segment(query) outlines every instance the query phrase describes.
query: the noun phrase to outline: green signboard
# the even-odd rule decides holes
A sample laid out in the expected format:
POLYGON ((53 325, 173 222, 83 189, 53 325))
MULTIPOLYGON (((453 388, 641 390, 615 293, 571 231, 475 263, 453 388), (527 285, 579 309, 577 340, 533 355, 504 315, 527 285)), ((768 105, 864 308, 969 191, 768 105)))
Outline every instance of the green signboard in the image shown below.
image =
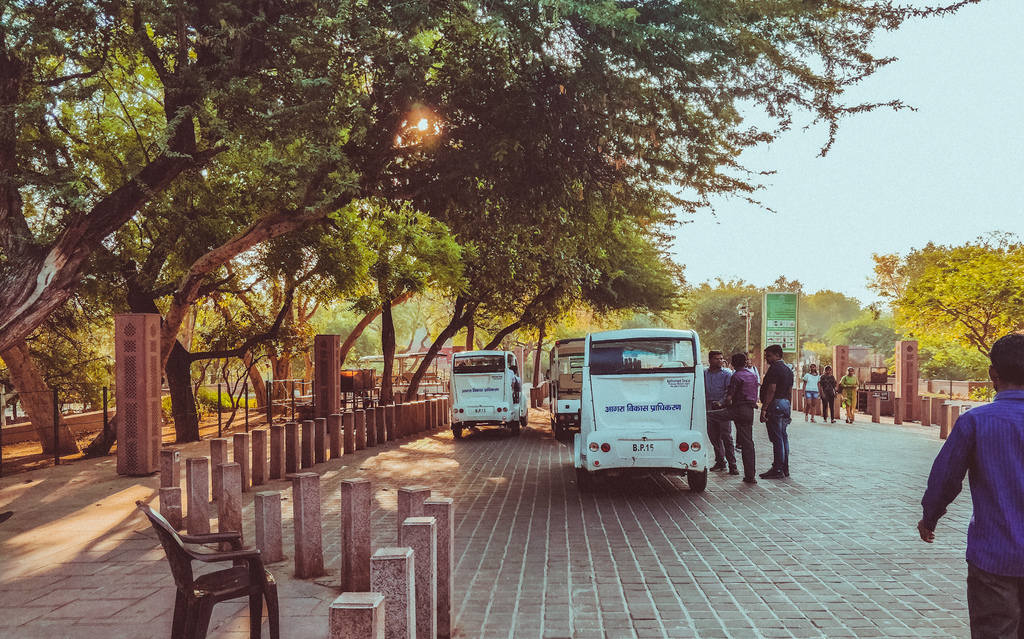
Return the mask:
POLYGON ((797 353, 798 343, 798 293, 765 293, 763 304, 763 322, 764 346, 779 344, 785 353, 797 353))

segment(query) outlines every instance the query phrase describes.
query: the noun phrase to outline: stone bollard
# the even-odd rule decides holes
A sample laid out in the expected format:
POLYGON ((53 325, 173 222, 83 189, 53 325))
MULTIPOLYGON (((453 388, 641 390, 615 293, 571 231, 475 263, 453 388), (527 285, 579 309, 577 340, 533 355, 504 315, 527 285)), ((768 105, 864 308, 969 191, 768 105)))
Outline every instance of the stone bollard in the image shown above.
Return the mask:
POLYGON ((920 422, 922 426, 928 426, 932 424, 931 419, 932 411, 931 406, 932 398, 928 397, 923 397, 920 401, 921 405, 920 418, 920 422))
POLYGON ((442 399, 442 406, 443 426, 448 427, 451 423, 450 398, 451 397, 445 396, 442 399))
POLYGON ((871 415, 871 419, 872 423, 880 423, 881 405, 881 396, 872 394, 869 398, 869 407, 871 415))
POLYGON ((415 639, 415 626, 416 622, 415 609, 414 554, 411 548, 403 547, 380 548, 371 557, 371 591, 384 595, 386 624, 385 635, 386 639, 415 639))
POLYGON ((265 485, 269 480, 269 469, 267 456, 268 450, 268 430, 261 428, 251 431, 252 453, 252 469, 251 467, 252 486, 258 486, 265 485))
POLYGON ((314 421, 314 463, 325 463, 327 460, 327 418, 316 418, 314 421))
POLYGON ((893 406, 893 415, 894 425, 903 425, 903 413, 904 409, 903 407, 904 403, 903 398, 898 397, 894 399, 893 406))
POLYGON ((215 438, 210 440, 210 448, 212 495, 211 501, 216 502, 222 490, 222 473, 220 466, 231 461, 228 458, 228 438, 215 438))
POLYGON ((374 415, 374 422, 376 426, 376 434, 377 444, 382 445, 388 441, 387 437, 385 419, 385 410, 383 406, 378 406, 373 409, 374 415))
POLYGON ((434 397, 431 401, 431 409, 432 429, 437 430, 441 428, 441 421, 440 398, 434 397))
POLYGON ((180 487, 181 467, 181 461, 180 450, 176 448, 169 448, 160 450, 160 488, 173 487, 180 487))
POLYGON ((209 458, 205 457, 186 458, 187 516, 186 521, 188 534, 204 534, 210 532, 209 517, 210 475, 209 458))
POLYGON ((436 638, 437 624, 437 523, 433 517, 413 517, 402 522, 399 529, 400 545, 412 548, 414 553, 415 590, 416 608, 416 639, 432 639, 436 638))
POLYGON ((333 414, 327 417, 327 424, 330 443, 330 457, 332 460, 342 456, 343 452, 342 444, 343 434, 343 416, 340 414, 333 414))
POLYGON ((961 411, 961 407, 959 405, 947 404, 945 407, 944 421, 940 429, 940 439, 946 439, 953 429, 961 411))
POLYGON ((301 468, 301 453, 299 439, 299 425, 295 422, 287 422, 285 425, 285 475, 297 473, 301 468))
POLYGON ((346 412, 343 416, 344 442, 344 454, 348 455, 353 454, 356 450, 355 417, 354 412, 346 412))
POLYGON ((425 486, 414 485, 399 488, 397 494, 397 521, 400 527, 401 523, 410 517, 420 517, 425 516, 424 509, 424 502, 431 497, 431 489, 425 486))
POLYGON ((408 432, 410 436, 414 436, 419 433, 420 429, 419 418, 419 407, 420 405, 418 401, 408 401, 404 404, 405 408, 404 411, 406 418, 408 432))
POLYGON ((159 490, 159 512, 175 530, 181 530, 183 527, 183 516, 181 490, 180 486, 175 486, 171 487, 161 487, 159 490))
POLYGON ((364 414, 366 435, 366 447, 377 447, 376 413, 375 409, 371 407, 364 410, 364 414))
POLYGON ((452 616, 453 588, 452 577, 454 570, 454 540, 453 533, 454 511, 454 499, 434 497, 425 501, 423 507, 425 516, 435 518, 437 522, 437 541, 436 545, 437 559, 437 639, 450 639, 452 635, 452 616))
MULTIPOLYGON (((220 465, 222 472, 222 490, 221 497, 218 503, 218 532, 232 531, 242 533, 242 484, 241 465, 237 463, 228 463, 220 465)), ((222 544, 222 548, 229 549, 231 548, 222 544)))
POLYGON ((427 417, 427 402, 424 398, 415 402, 415 408, 416 416, 415 421, 417 433, 422 433, 426 431, 428 427, 426 419, 427 417))
POLYGON ((341 481, 341 587, 345 590, 353 592, 365 592, 370 590, 371 529, 372 483, 365 479, 348 479, 341 481))
POLYGON ((394 440, 402 439, 406 437, 406 426, 405 422, 406 416, 406 406, 401 403, 396 403, 393 407, 393 420, 394 440))
POLYGON ((334 600, 330 607, 329 618, 329 639, 385 639, 385 612, 384 595, 372 592, 345 592, 334 600))
POLYGON ((322 538, 319 474, 312 472, 304 472, 289 475, 292 485, 294 540, 295 577, 299 579, 318 577, 324 575, 324 564, 322 538))
POLYGON ((255 528, 255 543, 265 564, 273 563, 284 560, 283 546, 281 496, 279 492, 261 492, 254 494, 255 528))
POLYGON ((945 407, 945 400, 938 398, 932 398, 931 405, 931 422, 941 428, 945 426, 944 422, 946 414, 945 407))
POLYGON ((285 448, 285 428, 283 424, 271 424, 270 429, 270 479, 283 479, 286 473, 285 448))
POLYGON ((366 447, 366 429, 365 412, 362 410, 354 410, 355 430, 355 450, 364 450, 366 447))
POLYGON ((384 418, 386 441, 393 441, 396 439, 395 420, 395 404, 391 404, 384 407, 384 418))
POLYGON ((241 490, 244 492, 250 492, 251 478, 250 455, 250 449, 251 433, 237 433, 233 435, 233 461, 240 466, 241 478, 241 490))
POLYGON ((315 424, 313 420, 303 420, 300 425, 301 437, 301 469, 313 468, 315 457, 314 451, 315 439, 314 428, 315 424))

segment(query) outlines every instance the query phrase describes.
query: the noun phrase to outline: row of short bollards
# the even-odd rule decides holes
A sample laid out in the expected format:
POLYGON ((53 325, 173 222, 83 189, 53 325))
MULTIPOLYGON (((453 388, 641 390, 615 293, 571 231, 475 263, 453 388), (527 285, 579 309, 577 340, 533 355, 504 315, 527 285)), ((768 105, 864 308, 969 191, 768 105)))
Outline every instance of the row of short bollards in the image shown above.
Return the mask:
MULTIPOLYGON (((305 469, 346 454, 449 425, 447 396, 358 411, 297 423, 278 424, 233 436, 234 462, 228 462, 228 438, 210 439, 210 457, 186 458, 187 517, 183 517, 180 477, 180 450, 161 450, 160 512, 173 526, 193 534, 210 532, 209 496, 217 506, 218 531, 242 531, 242 493, 273 479, 286 478, 292 481, 295 575, 298 579, 324 576, 320 476, 305 469)), ((451 636, 452 499, 431 499, 428 487, 412 487, 399 489, 399 547, 381 549, 370 556, 370 513, 373 488, 368 480, 352 479, 341 483, 341 581, 344 594, 331 606, 331 637, 374 637, 430 638, 451 636)), ((280 492, 261 492, 254 494, 255 542, 266 564, 283 560, 281 502, 280 492)))

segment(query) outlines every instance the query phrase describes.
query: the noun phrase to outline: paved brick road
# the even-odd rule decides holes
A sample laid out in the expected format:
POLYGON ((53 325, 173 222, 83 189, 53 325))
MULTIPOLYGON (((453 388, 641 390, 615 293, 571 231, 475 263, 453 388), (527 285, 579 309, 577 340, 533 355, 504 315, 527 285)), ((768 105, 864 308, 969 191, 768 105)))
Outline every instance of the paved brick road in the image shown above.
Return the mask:
MULTIPOLYGON (((928 469, 940 445, 934 428, 863 423, 826 425, 794 422, 791 431, 793 478, 747 486, 736 477, 714 474, 705 493, 690 495, 684 480, 664 477, 608 483, 590 495, 577 493, 567 446, 554 440, 546 426, 546 413, 535 412, 529 429, 516 439, 492 429, 470 434, 459 442, 445 432, 365 451, 316 467, 324 477, 325 547, 332 574, 319 580, 293 581, 291 560, 271 566, 281 583, 284 638, 324 637, 328 604, 337 593, 337 485, 341 478, 367 476, 376 482, 375 548, 395 543, 395 489, 419 482, 457 500, 455 625, 463 638, 719 637, 967 637, 963 550, 970 507, 966 490, 940 525, 937 543, 928 546, 917 539, 918 503, 928 469)), ((168 637, 174 587, 150 529, 133 511, 133 499, 153 499, 158 480, 114 478, 112 459, 38 471, 0 480, 0 510, 15 510, 15 517, 0 526, 0 638, 168 637)), ((243 604, 217 607, 211 638, 247 637, 247 617, 243 604)), ((766 467, 771 453, 762 431, 756 434, 759 462, 766 467)), ((286 553, 291 539, 290 502, 285 503, 286 553)), ((205 443, 186 447, 184 457, 205 454, 205 443)), ((246 519, 251 520, 251 496, 247 496, 246 519)), ((273 490, 288 490, 285 483, 274 482, 273 490)))

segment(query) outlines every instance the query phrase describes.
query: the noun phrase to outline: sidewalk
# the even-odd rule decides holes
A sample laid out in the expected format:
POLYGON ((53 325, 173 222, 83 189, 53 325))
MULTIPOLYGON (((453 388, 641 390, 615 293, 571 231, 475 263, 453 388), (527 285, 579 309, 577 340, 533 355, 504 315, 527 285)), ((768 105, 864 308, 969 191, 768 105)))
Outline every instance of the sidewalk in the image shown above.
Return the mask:
MULTIPOLYGON (((916 534, 920 498, 931 461, 941 445, 934 427, 860 421, 853 425, 792 422, 793 478, 744 486, 738 478, 715 473, 706 492, 692 496, 681 479, 662 477, 610 484, 590 495, 576 492, 568 446, 551 437, 546 411, 532 411, 530 427, 515 439, 498 430, 483 430, 457 442, 445 431, 362 451, 315 467, 322 476, 325 559, 330 575, 316 580, 293 580, 290 485, 280 480, 258 489, 283 491, 286 560, 269 566, 278 579, 282 608, 282 638, 326 637, 328 608, 338 591, 338 486, 341 479, 360 476, 375 482, 374 548, 395 544, 397 487, 420 483, 456 500, 455 636, 468 638, 727 637, 958 637, 967 636, 964 547, 971 502, 965 490, 940 525, 935 545, 922 544, 916 534)), ((167 638, 174 595, 169 570, 151 528, 133 506, 136 498, 155 503, 159 478, 118 478, 112 457, 31 471, 0 479, 0 511, 15 511, 0 527, 0 636, 15 638, 167 638)), ((245 604, 219 604, 211 624, 211 637, 240 639, 249 635, 245 604)), ((759 467, 766 470, 771 452, 762 429, 755 427, 759 467)), ((252 493, 245 494, 245 542, 252 544, 252 493)), ((183 458, 208 455, 208 442, 182 446, 183 458)))

